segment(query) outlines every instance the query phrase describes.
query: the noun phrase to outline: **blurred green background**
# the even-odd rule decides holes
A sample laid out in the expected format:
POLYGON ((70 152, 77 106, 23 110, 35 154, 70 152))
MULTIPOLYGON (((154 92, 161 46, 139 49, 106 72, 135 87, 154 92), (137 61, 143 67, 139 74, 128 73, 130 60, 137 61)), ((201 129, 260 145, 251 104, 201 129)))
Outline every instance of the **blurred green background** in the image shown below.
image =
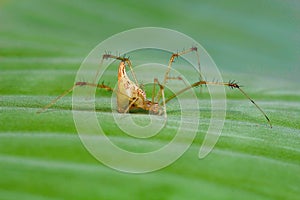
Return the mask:
MULTIPOLYGON (((299 69, 300 47, 299 43, 300 23, 300 2, 295 0, 211 1, 196 0, 182 1, 163 0, 159 1, 109 0, 96 1, 38 0, 17 1, 13 0, 0 0, 0 172, 0 199, 244 199, 298 199, 300 194, 300 108, 299 69), (218 66, 225 80, 234 79, 239 81, 269 115, 274 125, 273 129, 264 126, 264 120, 250 104, 238 92, 228 91, 228 107, 227 118, 223 133, 213 152, 206 159, 198 160, 197 154, 205 133, 199 129, 198 135, 190 149, 177 162, 157 172, 139 175, 126 174, 112 170, 95 160, 85 149, 78 138, 72 117, 70 95, 53 107, 58 110, 38 115, 34 112, 72 85, 77 71, 86 55, 100 42, 114 34, 133 28, 152 26, 169 28, 185 33, 203 45, 218 66)), ((202 101, 204 110, 207 105, 207 98, 202 101)), ((168 141, 172 136, 165 136, 164 140, 168 141)), ((111 134, 117 134, 113 128, 111 134)), ((203 123, 208 123, 208 116, 203 123)))

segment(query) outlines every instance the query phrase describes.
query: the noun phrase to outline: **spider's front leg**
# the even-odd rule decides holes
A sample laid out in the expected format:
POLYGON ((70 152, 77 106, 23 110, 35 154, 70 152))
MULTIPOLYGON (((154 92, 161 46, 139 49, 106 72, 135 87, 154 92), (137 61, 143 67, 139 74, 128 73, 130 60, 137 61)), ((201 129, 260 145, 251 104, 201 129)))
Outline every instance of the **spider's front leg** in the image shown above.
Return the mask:
POLYGON ((72 87, 64 92, 60 95, 54 99, 48 104, 39 110, 38 109, 37 113, 41 113, 45 111, 57 102, 57 101, 65 96, 74 90, 75 87, 84 86, 97 87, 95 88, 105 89, 105 90, 114 92, 114 90, 110 87, 106 85, 102 84, 97 84, 85 82, 76 82, 72 87))
POLYGON ((271 122, 269 118, 263 110, 256 104, 252 98, 242 90, 240 85, 233 81, 225 82, 215 82, 203 81, 199 81, 179 91, 175 94, 174 94, 168 98, 165 102, 166 103, 173 99, 179 95, 185 92, 186 91, 198 86, 205 85, 214 85, 223 86, 227 86, 231 88, 235 88, 239 90, 246 98, 250 100, 250 101, 263 115, 266 119, 272 129, 272 125, 271 122))

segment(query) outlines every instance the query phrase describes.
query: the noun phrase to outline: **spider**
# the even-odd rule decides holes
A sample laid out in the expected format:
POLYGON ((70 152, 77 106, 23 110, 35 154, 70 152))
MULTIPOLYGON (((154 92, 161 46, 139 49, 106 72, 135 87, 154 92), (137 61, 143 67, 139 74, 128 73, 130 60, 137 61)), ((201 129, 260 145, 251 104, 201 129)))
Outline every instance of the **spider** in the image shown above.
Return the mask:
POLYGON ((134 72, 132 66, 130 59, 125 57, 117 56, 107 53, 102 56, 102 61, 106 59, 115 59, 120 61, 118 72, 118 83, 116 92, 114 89, 103 83, 99 84, 91 82, 77 82, 69 89, 53 100, 37 112, 40 113, 46 110, 54 104, 60 99, 72 91, 75 87, 82 86, 89 86, 104 89, 108 91, 115 92, 117 99, 117 111, 120 113, 126 113, 137 110, 145 111, 151 114, 160 115, 164 115, 166 118, 166 110, 165 108, 167 103, 174 98, 188 90, 198 86, 205 85, 216 85, 225 86, 229 87, 233 89, 238 89, 246 98, 250 100, 255 107, 263 114, 272 129, 272 125, 270 120, 264 111, 248 96, 237 82, 233 81, 223 82, 208 81, 204 81, 200 73, 201 80, 190 85, 180 90, 166 99, 164 93, 164 87, 168 79, 174 79, 183 80, 179 77, 170 77, 169 74, 172 67, 172 64, 176 58, 182 55, 187 53, 196 52, 198 59, 199 71, 200 69, 200 60, 197 47, 193 47, 177 53, 173 53, 170 58, 167 69, 165 73, 163 82, 161 84, 157 78, 154 79, 152 99, 148 100, 146 96, 146 93, 139 85, 134 72), (126 67, 129 67, 134 81, 130 80, 126 72, 126 67), (154 97, 155 90, 158 85, 159 89, 156 98, 154 97))

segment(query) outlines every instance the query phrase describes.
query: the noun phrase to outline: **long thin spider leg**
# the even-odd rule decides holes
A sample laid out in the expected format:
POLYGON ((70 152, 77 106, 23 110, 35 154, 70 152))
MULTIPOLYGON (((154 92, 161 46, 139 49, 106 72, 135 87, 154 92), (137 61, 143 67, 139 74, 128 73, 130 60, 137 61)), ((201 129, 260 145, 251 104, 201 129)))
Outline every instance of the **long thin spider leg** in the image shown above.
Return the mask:
POLYGON ((157 78, 154 79, 154 85, 155 83, 159 85, 160 88, 158 92, 160 93, 162 97, 162 102, 163 100, 162 105, 163 105, 164 117, 167 118, 166 108, 166 104, 164 92, 164 86, 160 84, 157 78))
POLYGON ((98 68, 94 79, 92 83, 96 83, 97 81, 98 76, 100 72, 100 70, 104 60, 107 58, 104 56, 109 54, 104 54, 101 59, 100 64, 99 62, 99 67, 98 68))
POLYGON ((135 100, 134 98, 132 102, 131 100, 131 102, 127 107, 124 112, 125 113, 127 113, 131 107, 139 98, 135 98, 135 100))
MULTIPOLYGON (((200 58, 200 54, 198 50, 198 48, 195 52, 197 59, 198 67, 198 71, 200 80, 198 81, 200 81, 204 80, 204 76, 203 78, 201 69, 200 58)), ((200 87, 200 93, 202 93, 202 87, 200 87)), ((195 46, 194 48, 196 48, 195 46)))
POLYGON ((167 77, 168 80, 177 80, 181 81, 186 85, 184 86, 188 86, 188 84, 186 82, 181 76, 176 76, 178 77, 167 77))
POLYGON ((125 95, 127 98, 127 95, 125 94, 123 94, 118 91, 112 90, 114 89, 108 86, 103 84, 99 84, 84 82, 76 82, 72 87, 64 92, 60 95, 54 99, 48 104, 36 112, 39 113, 43 112, 45 111, 53 105, 60 99, 67 95, 69 93, 73 91, 75 87, 82 86, 88 86, 95 87, 107 90, 107 91, 111 91, 115 93, 117 93, 121 95, 125 95))
POLYGON ((175 94, 174 94, 168 98, 165 102, 166 103, 168 102, 179 95, 192 88, 195 87, 202 85, 214 85, 227 86, 231 88, 235 88, 239 89, 240 92, 253 103, 258 110, 263 114, 272 129, 272 125, 271 122, 269 118, 266 114, 254 101, 254 100, 249 97, 240 87, 237 83, 233 82, 215 82, 199 81, 179 91, 175 94))
POLYGON ((197 51, 197 48, 195 47, 191 47, 193 48, 190 48, 186 50, 176 53, 173 53, 170 58, 169 60, 168 67, 165 74, 163 84, 161 85, 165 86, 166 83, 169 76, 170 71, 172 67, 172 63, 174 62, 175 58, 176 58, 185 54, 189 53, 193 51, 197 51))
POLYGON ((200 56, 200 55, 197 48, 195 47, 192 48, 196 48, 195 53, 197 58, 198 70, 199 70, 198 73, 199 71, 200 80, 198 81, 204 80, 204 79, 201 72, 200 56))
POLYGON ((156 97, 154 97, 156 89, 156 84, 154 83, 156 83, 154 78, 154 81, 152 93, 152 97, 151 106, 152 106, 154 102, 154 98, 156 97))
POLYGON ((131 73, 135 82, 136 85, 138 86, 139 85, 135 74, 130 60, 128 59, 130 58, 126 58, 125 62, 127 63, 131 71, 131 73))
POLYGON ((259 111, 260 109, 260 111, 264 116, 267 120, 271 128, 272 128, 272 126, 271 122, 269 118, 263 110, 255 103, 253 99, 248 96, 250 95, 248 95, 239 87, 237 87, 245 97, 249 99, 257 108, 259 111))
POLYGON ((160 84, 159 84, 161 88, 160 91, 161 89, 163 103, 164 115, 165 118, 167 118, 166 108, 166 104, 164 92, 164 87, 160 84))
MULTIPOLYGON (((193 47, 188 49, 177 53, 173 53, 170 58, 169 60, 168 67, 165 73, 164 80, 162 84, 164 87, 166 84, 168 79, 173 79, 173 78, 169 76, 170 71, 172 67, 172 63, 174 62, 175 58, 176 58, 185 54, 187 54, 194 51, 195 53, 196 51, 196 56, 197 58, 199 71, 200 79, 203 80, 202 78, 201 71, 200 62, 200 58, 197 47, 193 47)), ((160 98, 160 95, 158 92, 158 102, 160 98)), ((181 80, 186 84, 184 80, 182 78, 181 80)))
POLYGON ((45 111, 54 104, 60 99, 72 91, 73 91, 73 89, 78 85, 75 85, 73 86, 69 89, 64 92, 60 95, 54 99, 48 104, 42 108, 37 111, 37 114, 41 113, 45 111))

